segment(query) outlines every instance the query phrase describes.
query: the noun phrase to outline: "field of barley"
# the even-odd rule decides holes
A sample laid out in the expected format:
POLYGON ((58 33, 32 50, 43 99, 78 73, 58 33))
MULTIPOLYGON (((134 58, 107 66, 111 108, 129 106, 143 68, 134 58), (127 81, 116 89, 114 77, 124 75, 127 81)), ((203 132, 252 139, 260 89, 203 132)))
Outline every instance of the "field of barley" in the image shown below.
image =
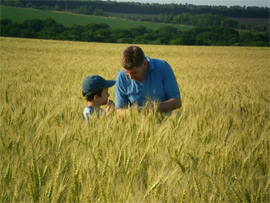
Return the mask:
MULTIPOLYGON (((93 74, 98 74, 108 79, 115 79, 120 68, 120 53, 128 45, 122 44, 109 44, 6 38, 0 37, 1 60, 0 73, 1 78, 0 101, 0 202, 265 202, 270 202, 270 48, 171 46, 141 45, 146 55, 167 60, 173 68, 181 91, 183 106, 168 117, 155 113, 143 114, 135 111, 123 118, 113 114, 98 120, 94 118, 87 124, 83 121, 82 112, 87 103, 81 95, 81 87, 84 77, 93 74)), ((110 99, 115 100, 114 88, 110 88, 110 99)))

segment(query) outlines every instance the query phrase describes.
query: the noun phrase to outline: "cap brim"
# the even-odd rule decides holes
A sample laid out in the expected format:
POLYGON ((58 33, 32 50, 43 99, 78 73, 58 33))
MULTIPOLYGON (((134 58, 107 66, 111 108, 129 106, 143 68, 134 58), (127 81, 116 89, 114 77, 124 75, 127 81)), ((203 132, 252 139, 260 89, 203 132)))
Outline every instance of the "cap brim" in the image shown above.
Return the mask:
POLYGON ((104 88, 108 88, 114 86, 116 82, 115 80, 106 80, 104 84, 104 88))

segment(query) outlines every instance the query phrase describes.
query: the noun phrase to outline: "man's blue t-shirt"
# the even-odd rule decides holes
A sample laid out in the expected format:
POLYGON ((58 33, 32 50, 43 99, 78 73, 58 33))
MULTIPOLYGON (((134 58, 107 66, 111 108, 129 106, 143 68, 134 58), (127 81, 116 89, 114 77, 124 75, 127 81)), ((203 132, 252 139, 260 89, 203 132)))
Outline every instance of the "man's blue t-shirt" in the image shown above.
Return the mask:
POLYGON ((168 100, 174 98, 180 98, 180 93, 178 85, 175 76, 171 67, 166 61, 158 59, 153 59, 146 57, 148 61, 148 71, 146 79, 143 83, 139 81, 130 79, 123 69, 117 74, 115 90, 116 104, 117 108, 124 108, 130 105, 137 104, 142 107, 148 100, 153 101, 160 102, 168 100))

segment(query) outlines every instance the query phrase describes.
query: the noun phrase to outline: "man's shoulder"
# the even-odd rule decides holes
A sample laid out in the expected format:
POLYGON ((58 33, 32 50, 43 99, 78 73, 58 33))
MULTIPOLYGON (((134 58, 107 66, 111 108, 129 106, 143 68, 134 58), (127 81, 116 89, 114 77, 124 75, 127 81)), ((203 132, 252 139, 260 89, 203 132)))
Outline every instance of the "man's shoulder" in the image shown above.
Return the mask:
POLYGON ((167 61, 162 59, 157 59, 155 58, 150 60, 156 65, 163 67, 164 66, 168 66, 169 65, 167 61))
POLYGON ((123 69, 122 70, 118 72, 116 80, 116 83, 122 82, 125 83, 129 81, 130 79, 127 75, 123 69))
POLYGON ((119 71, 117 76, 122 76, 126 75, 124 69, 123 69, 119 71))
POLYGON ((160 71, 162 69, 170 67, 170 66, 166 60, 155 58, 148 58, 149 65, 150 69, 155 69, 156 71, 160 71))

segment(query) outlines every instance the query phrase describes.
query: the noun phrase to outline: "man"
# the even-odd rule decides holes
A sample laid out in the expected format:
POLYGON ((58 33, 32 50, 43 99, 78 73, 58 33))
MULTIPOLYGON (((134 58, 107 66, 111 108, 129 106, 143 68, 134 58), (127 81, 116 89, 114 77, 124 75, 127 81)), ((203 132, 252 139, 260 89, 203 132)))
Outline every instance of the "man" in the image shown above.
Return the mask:
MULTIPOLYGON (((122 115, 129 111, 128 107, 137 104, 140 108, 144 108, 149 109, 149 105, 145 107, 146 103, 156 102, 157 105, 155 110, 159 112, 169 112, 176 109, 182 106, 180 93, 176 79, 173 71, 170 66, 166 61, 158 59, 152 59, 145 56, 143 51, 140 47, 134 46, 128 46, 123 52, 121 58, 121 64, 123 68, 118 74, 116 81, 115 92, 117 111, 118 114, 122 115)), ((154 107, 150 104, 150 108, 154 107)))

